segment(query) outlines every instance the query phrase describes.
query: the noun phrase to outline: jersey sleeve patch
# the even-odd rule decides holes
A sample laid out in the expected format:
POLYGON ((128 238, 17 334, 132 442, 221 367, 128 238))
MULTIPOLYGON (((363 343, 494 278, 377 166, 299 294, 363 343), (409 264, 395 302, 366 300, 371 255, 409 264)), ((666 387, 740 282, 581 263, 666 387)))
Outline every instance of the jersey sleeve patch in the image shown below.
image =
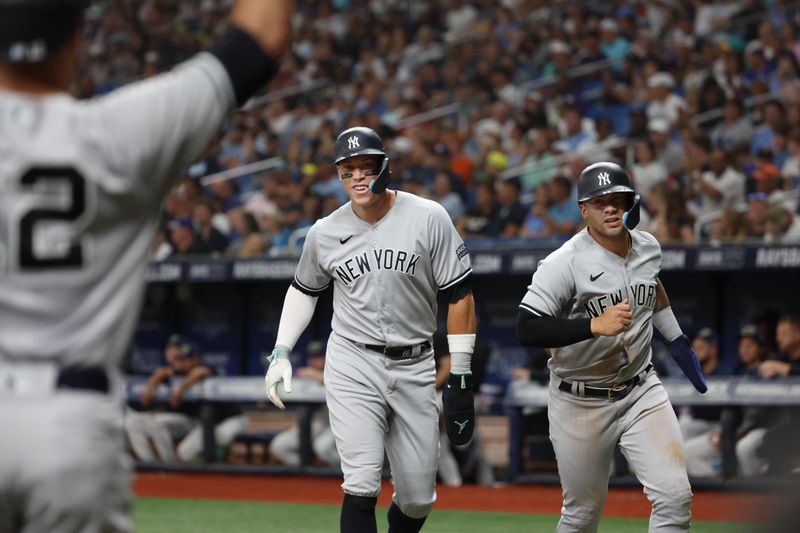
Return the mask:
POLYGON ((467 248, 466 243, 463 243, 457 248, 456 253, 457 257, 459 260, 469 253, 467 248))

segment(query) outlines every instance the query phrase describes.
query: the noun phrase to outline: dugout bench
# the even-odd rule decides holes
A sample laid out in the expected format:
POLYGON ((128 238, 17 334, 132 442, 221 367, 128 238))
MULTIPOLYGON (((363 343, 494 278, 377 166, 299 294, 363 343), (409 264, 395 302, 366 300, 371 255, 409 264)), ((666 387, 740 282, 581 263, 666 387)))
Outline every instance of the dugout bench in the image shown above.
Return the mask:
MULTIPOLYGON (((216 406, 222 404, 250 405, 275 409, 266 397, 264 377, 241 377, 210 377, 194 385, 183 395, 183 402, 201 402, 200 419, 203 429, 203 458, 206 463, 216 462, 215 415, 216 406)), ((288 408, 297 411, 300 430, 300 451, 301 465, 306 466, 311 464, 313 457, 313 451, 311 443, 311 421, 314 411, 325 403, 325 393, 323 385, 314 380, 294 377, 293 382, 293 393, 287 394, 280 389, 279 395, 288 408)), ((148 377, 126 376, 126 395, 128 402, 136 402, 146 387, 148 377)), ((156 390, 153 401, 158 404, 167 404, 172 388, 180 384, 180 378, 172 379, 171 385, 160 384, 156 390)))
MULTIPOLYGON (((789 378, 766 381, 752 378, 731 376, 724 378, 706 377, 709 389, 705 394, 699 394, 685 378, 661 378, 673 407, 702 405, 730 407, 747 406, 800 406, 800 378, 789 378)), ((523 460, 523 409, 527 407, 547 407, 548 386, 530 382, 513 381, 509 385, 504 400, 504 404, 509 416, 509 459, 507 477, 510 482, 521 476, 523 460)), ((735 451, 736 427, 733 423, 726 424, 724 415, 721 431, 722 449, 722 472, 725 480, 736 476, 737 462, 735 451)))

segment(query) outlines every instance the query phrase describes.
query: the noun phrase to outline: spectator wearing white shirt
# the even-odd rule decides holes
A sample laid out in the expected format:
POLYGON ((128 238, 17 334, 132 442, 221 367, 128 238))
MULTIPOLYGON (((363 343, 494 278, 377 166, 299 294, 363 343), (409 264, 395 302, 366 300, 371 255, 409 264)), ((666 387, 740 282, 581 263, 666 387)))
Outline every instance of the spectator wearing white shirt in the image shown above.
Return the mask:
POLYGON ((787 146, 788 156, 781 169, 781 173, 783 176, 788 189, 795 187, 800 183, 800 129, 796 129, 790 132, 787 141, 787 146))
POLYGON ((745 186, 745 176, 739 172, 731 165, 731 154, 720 148, 714 148, 710 154, 708 169, 704 171, 696 170, 689 175, 692 180, 692 187, 690 193, 695 195, 699 201, 699 205, 696 209, 695 216, 699 216, 731 207, 744 200, 745 186))
POLYGON ((648 119, 651 120, 659 118, 666 120, 671 127, 674 127, 679 121, 687 110, 687 105, 685 100, 679 95, 672 93, 672 90, 675 85, 675 81, 672 75, 662 71, 651 75, 648 79, 647 84, 649 91, 649 101, 646 112, 648 119))
POLYGON ((668 176, 667 170, 663 163, 656 159, 655 147, 651 141, 646 139, 641 139, 634 145, 635 162, 631 167, 631 172, 636 190, 642 197, 646 197, 654 185, 665 182, 668 176))
POLYGON ((795 244, 800 243, 800 218, 781 205, 773 205, 768 208, 766 218, 766 230, 764 236, 764 242, 772 244, 795 244))
POLYGON ((764 194, 768 203, 773 204, 784 203, 788 209, 795 210, 796 204, 782 188, 782 177, 779 169, 772 163, 765 162, 758 164, 752 175, 756 191, 764 194))
POLYGON ((654 146, 657 160, 661 162, 665 167, 669 175, 677 175, 681 170, 681 160, 683 156, 683 149, 680 143, 671 138, 672 129, 669 123, 664 119, 659 118, 648 121, 648 137, 652 142, 654 146))
POLYGON ((407 81, 412 78, 417 67, 426 63, 440 61, 444 56, 444 48, 436 39, 436 35, 430 26, 425 25, 420 28, 417 34, 415 41, 408 45, 403 52, 402 59, 398 69, 398 81, 407 81))

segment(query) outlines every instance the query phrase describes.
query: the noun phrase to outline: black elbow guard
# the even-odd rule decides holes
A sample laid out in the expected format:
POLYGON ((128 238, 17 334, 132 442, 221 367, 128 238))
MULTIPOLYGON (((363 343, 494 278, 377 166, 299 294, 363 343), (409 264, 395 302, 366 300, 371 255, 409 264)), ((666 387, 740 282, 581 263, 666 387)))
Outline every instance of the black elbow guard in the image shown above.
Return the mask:
POLYGON ((228 74, 234 89, 237 105, 241 106, 254 94, 273 77, 277 70, 278 66, 273 58, 265 52, 250 34, 233 25, 226 35, 215 44, 209 51, 220 60, 228 74))

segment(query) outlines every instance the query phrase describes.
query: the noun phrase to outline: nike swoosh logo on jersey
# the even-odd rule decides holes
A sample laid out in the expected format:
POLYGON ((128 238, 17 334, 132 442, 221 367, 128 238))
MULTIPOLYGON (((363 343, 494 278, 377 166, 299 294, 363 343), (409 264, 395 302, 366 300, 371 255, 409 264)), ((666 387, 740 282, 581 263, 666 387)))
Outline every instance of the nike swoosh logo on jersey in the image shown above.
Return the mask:
POLYGON ((596 275, 590 275, 590 281, 593 282, 597 280, 598 278, 604 274, 604 271, 596 275))
POLYGON ((351 235, 345 238, 340 238, 340 244, 344 244, 350 240, 353 236, 354 235, 351 235))

